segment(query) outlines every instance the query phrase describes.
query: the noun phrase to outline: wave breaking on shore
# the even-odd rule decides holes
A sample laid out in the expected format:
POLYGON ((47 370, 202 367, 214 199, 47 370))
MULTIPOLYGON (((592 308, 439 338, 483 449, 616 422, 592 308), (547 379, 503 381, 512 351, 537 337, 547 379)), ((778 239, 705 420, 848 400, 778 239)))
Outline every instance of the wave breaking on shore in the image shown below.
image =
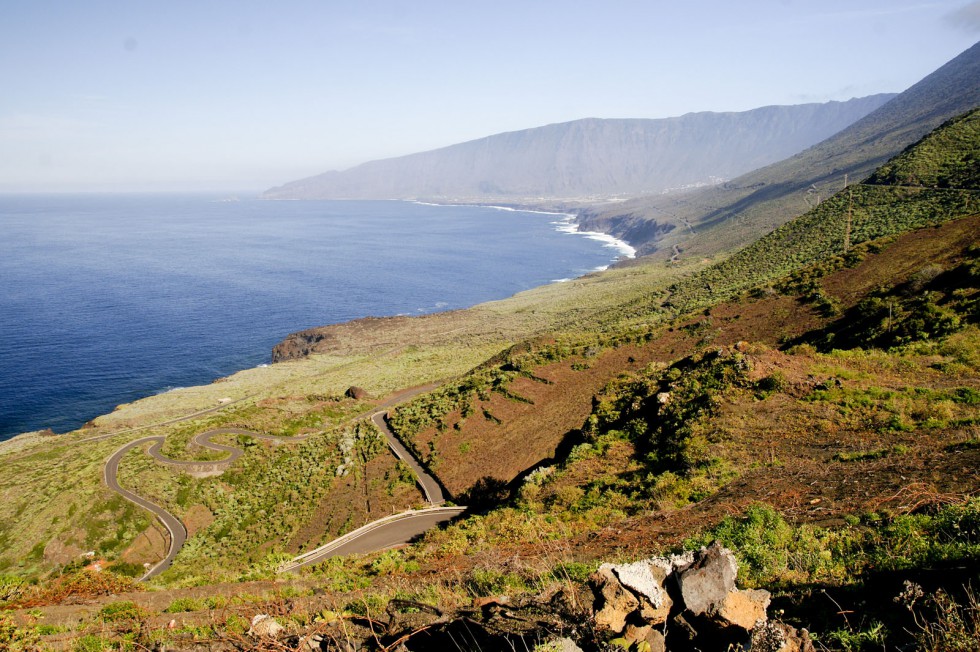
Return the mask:
MULTIPOLYGON (((579 231, 576 214, 497 205, 475 204, 441 204, 416 200, 411 203, 427 206, 448 207, 464 205, 484 207, 502 211, 556 216, 562 218, 551 223, 560 232, 580 236, 603 243, 604 246, 615 250, 619 258, 634 259, 638 250, 627 242, 609 234, 598 231, 579 231)), ((591 272, 605 271, 610 265, 596 267, 591 272)), ((557 279, 551 282, 563 282, 571 279, 557 279)))

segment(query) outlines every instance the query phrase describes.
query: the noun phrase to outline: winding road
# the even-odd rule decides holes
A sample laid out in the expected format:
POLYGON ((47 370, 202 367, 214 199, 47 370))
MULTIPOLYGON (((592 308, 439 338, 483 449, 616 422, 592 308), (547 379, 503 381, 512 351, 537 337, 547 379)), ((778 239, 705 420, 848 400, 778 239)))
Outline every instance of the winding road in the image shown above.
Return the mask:
POLYGON ((385 411, 378 411, 371 416, 371 420, 388 441, 389 446, 398 458, 403 461, 410 467, 423 491, 427 501, 433 506, 445 504, 446 499, 441 486, 436 479, 425 470, 418 461, 395 436, 387 424, 385 411))
MULTIPOLYGON (((422 510, 413 510, 374 521, 321 547, 297 557, 280 571, 285 572, 316 563, 330 556, 377 551, 407 542, 434 526, 456 517, 465 511, 464 507, 439 507, 447 500, 438 481, 424 470, 420 464, 392 433, 386 422, 386 408, 433 389, 436 384, 398 392, 368 411, 354 417, 353 422, 368 416, 384 436, 394 454, 411 468, 426 499, 433 507, 422 510)), ((282 443, 302 442, 310 436, 281 437, 235 428, 219 428, 198 434, 190 441, 205 449, 227 453, 220 460, 179 460, 165 456, 161 451, 166 438, 162 435, 144 437, 125 444, 108 457, 103 468, 103 479, 109 489, 156 516, 169 533, 170 540, 167 555, 139 579, 144 581, 161 573, 170 567, 186 540, 187 532, 183 523, 162 507, 121 486, 118 482, 118 471, 121 460, 131 449, 146 447, 145 452, 159 463, 198 475, 219 475, 244 454, 240 447, 217 443, 212 438, 224 435, 241 435, 282 443)))
POLYGON ((125 454, 131 449, 143 446, 148 443, 153 443, 151 450, 157 451, 166 439, 162 436, 151 436, 142 438, 129 443, 119 449, 108 458, 104 466, 104 482, 110 490, 114 491, 127 500, 149 511, 157 517, 170 534, 170 543, 168 553, 164 559, 159 562, 140 578, 140 582, 150 578, 168 569, 186 540, 187 532, 182 522, 161 507, 121 487, 118 483, 117 479, 119 463, 125 454))
POLYGON ((436 526, 455 519, 466 511, 467 507, 433 507, 428 509, 407 511, 374 521, 334 540, 327 544, 296 557, 280 568, 278 572, 293 572, 305 566, 317 564, 329 557, 374 552, 407 543, 436 526))

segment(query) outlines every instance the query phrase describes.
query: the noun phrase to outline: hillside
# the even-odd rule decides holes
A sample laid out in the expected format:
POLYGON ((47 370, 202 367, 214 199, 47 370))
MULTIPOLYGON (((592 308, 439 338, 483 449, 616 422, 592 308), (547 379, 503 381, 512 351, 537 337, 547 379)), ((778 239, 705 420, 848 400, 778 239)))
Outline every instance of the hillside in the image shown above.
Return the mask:
MULTIPOLYGON (((869 243, 980 212, 980 109, 951 120, 884 166, 864 183, 848 189, 719 264, 696 272, 668 288, 659 303, 633 306, 633 314, 622 312, 612 334, 545 345, 531 355, 518 351, 501 364, 475 370, 459 385, 447 385, 433 394, 397 410, 391 424, 423 458, 435 467, 449 490, 457 496, 472 491, 485 475, 486 483, 508 483, 555 453, 588 415, 589 399, 600 385, 582 381, 583 377, 611 379, 620 371, 640 369, 652 362, 669 363, 672 355, 711 333, 710 343, 730 346, 779 326, 784 342, 803 335, 803 330, 851 308, 877 286, 858 280, 872 275, 872 268, 885 268, 893 275, 908 275, 932 263, 945 270, 951 265, 926 239, 917 253, 907 246, 891 248, 895 259, 882 254, 868 263, 869 243), (698 318, 699 329, 665 334, 656 324, 706 309, 711 318, 698 318), (717 305, 751 289, 759 299, 750 311, 741 299, 730 306, 717 305), (809 307, 792 309, 792 316, 775 317, 788 309, 780 294, 790 294, 809 307), (847 283, 824 279, 848 275, 841 268, 858 265, 859 273, 847 283), (738 322, 723 326, 716 322, 718 312, 739 313, 738 322), (611 340, 625 343, 599 357, 588 352, 603 350, 601 342, 611 340), (637 341, 651 340, 649 345, 636 346, 637 341)), ((958 224, 955 251, 969 246, 974 219, 958 224)), ((895 317, 897 322, 901 303, 895 302, 895 317)))
POLYGON ((716 254, 748 244, 843 188, 846 178, 851 183, 862 180, 877 167, 949 119, 980 105, 980 42, 863 118, 816 145, 787 159, 743 175, 721 185, 696 191, 636 199, 604 207, 582 209, 581 228, 609 232, 639 246, 640 254, 658 252, 696 257, 716 254))
POLYGON ((348 170, 330 172, 268 190, 264 196, 271 199, 411 199, 470 201, 629 196, 724 180, 785 158, 837 132, 881 106, 894 96, 883 94, 846 101, 792 106, 770 106, 743 112, 717 113, 705 112, 664 119, 586 119, 496 135, 427 152, 367 163, 348 170))
POLYGON ((66 436, 17 438, 0 446, 1 599, 19 611, 0 619, 0 637, 109 644, 223 645, 241 649, 296 647, 302 634, 384 648, 430 649, 447 646, 460 627, 479 633, 482 649, 529 648, 560 631, 591 651, 601 649, 614 635, 596 625, 588 579, 601 561, 636 559, 721 538, 740 559, 742 588, 768 587, 790 625, 809 628, 827 650, 879 649, 980 634, 964 582, 980 579, 978 424, 980 420, 980 261, 976 235, 980 226, 980 111, 951 119, 868 177, 724 262, 708 268, 649 262, 469 310, 421 319, 365 320, 332 330, 289 361, 239 374, 214 385, 139 401, 66 436), (288 582, 274 581, 279 563, 370 520, 421 501, 421 494, 365 416, 383 408, 390 413, 390 425, 454 497, 472 509, 466 518, 406 549, 322 563, 288 582), (151 581, 170 592, 107 595, 136 588, 129 579, 166 552, 166 533, 142 511, 102 486, 103 461, 115 450, 148 435, 161 438, 167 458, 203 461, 185 471, 222 463, 197 443, 208 432, 242 455, 218 474, 181 472, 134 449, 122 458, 119 480, 179 517, 191 535, 170 569, 151 581), (934 597, 913 605, 919 625, 912 629, 892 601, 908 580, 934 597), (245 632, 255 613, 276 614, 292 638, 259 640, 245 632), (85 572, 89 550, 114 572, 85 572), (418 394, 398 390, 435 381, 440 388, 418 394), (343 394, 349 385, 364 386, 373 396, 343 394), (512 619, 492 606, 513 603, 512 619))

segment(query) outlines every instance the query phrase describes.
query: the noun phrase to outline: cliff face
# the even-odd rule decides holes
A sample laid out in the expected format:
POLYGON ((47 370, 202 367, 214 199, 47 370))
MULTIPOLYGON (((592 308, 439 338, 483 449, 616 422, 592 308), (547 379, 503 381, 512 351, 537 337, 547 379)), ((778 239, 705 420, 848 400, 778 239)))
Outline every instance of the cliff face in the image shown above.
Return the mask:
POLYGON ((315 328, 307 330, 289 334, 285 339, 274 346, 272 350, 271 361, 274 363, 303 358, 315 352, 328 350, 333 336, 323 328, 315 328))
POLYGON ((765 107, 749 111, 724 113, 703 112, 663 119, 587 119, 501 134, 432 151, 396 158, 370 162, 343 172, 329 172, 266 191, 266 198, 337 199, 513 199, 635 195, 727 179, 785 158, 832 135, 884 104, 893 95, 883 94, 843 102, 765 107))

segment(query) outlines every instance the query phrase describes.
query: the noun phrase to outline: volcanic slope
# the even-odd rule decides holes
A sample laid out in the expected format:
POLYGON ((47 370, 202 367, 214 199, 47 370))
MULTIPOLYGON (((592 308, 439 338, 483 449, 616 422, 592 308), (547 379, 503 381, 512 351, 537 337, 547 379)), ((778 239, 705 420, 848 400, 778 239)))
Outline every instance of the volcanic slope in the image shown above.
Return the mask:
MULTIPOLYGON (((652 364, 667 364, 699 342, 728 346, 741 339, 760 340, 770 347, 800 337, 854 307, 880 284, 908 282, 909 276, 933 264, 944 270, 952 265, 926 234, 904 236, 922 244, 919 254, 906 244, 894 254, 874 256, 885 238, 942 224, 980 211, 980 109, 951 120, 894 159, 863 183, 847 189, 723 262, 672 285, 666 298, 628 308, 602 333, 560 336, 523 346, 479 368, 458 383, 448 385, 397 410, 391 426, 433 469, 451 492, 476 500, 472 493, 500 488, 580 442, 578 430, 591 410, 589 399, 622 372, 636 372, 652 364), (718 307, 716 303, 750 291, 762 299, 751 301, 745 315, 738 315, 738 303, 718 307), (710 312, 666 331, 663 323, 706 308, 710 312), (859 274, 841 269, 859 264, 859 274)), ((959 257, 976 236, 976 218, 965 218, 947 227, 959 257)), ((936 320, 955 319, 937 308, 936 320)), ((963 320, 973 314, 968 301, 963 320)))
MULTIPOLYGON (((524 342, 395 411, 391 426, 423 455, 448 490, 481 509, 459 524, 431 533, 415 546, 362 559, 335 560, 306 571, 299 585, 316 594, 248 606, 290 616, 312 605, 292 622, 314 623, 318 614, 350 626, 393 627, 367 615, 406 608, 435 615, 417 631, 438 629, 434 617, 469 609, 470 627, 480 628, 480 611, 501 614, 486 597, 555 610, 554 591, 590 592, 583 582, 600 561, 641 559, 675 546, 696 547, 718 537, 739 555, 742 587, 768 586, 791 625, 810 628, 826 649, 855 649, 845 642, 863 636, 888 649, 904 649, 917 633, 893 601, 907 579, 951 591, 980 576, 976 523, 980 508, 980 379, 980 210, 973 199, 980 188, 980 115, 972 113, 950 121, 874 174, 866 185, 894 189, 876 200, 881 211, 848 211, 849 200, 786 225, 798 238, 767 237, 787 251, 779 264, 763 265, 772 247, 753 249, 760 272, 746 292, 719 303, 698 295, 683 305, 684 281, 674 284, 668 303, 639 322, 609 323, 592 333, 566 332, 524 342), (821 224, 851 223, 850 241, 821 224), (820 255, 809 252, 811 242, 822 243, 820 255)), ((276 498, 269 512, 252 511, 264 502, 249 503, 241 526, 250 546, 269 536, 272 551, 308 518, 306 485, 295 486, 292 465, 272 465, 276 474, 260 477, 246 467, 210 489, 245 494, 243 480, 254 479, 247 492, 276 498)), ((220 546, 233 532, 211 532, 184 561, 232 568, 241 561, 220 546)), ((200 617, 212 627, 201 638, 245 625, 215 611, 200 617)), ((364 429, 350 433, 366 459, 376 437, 364 429)), ((238 419, 280 418, 271 399, 266 413, 239 412, 238 419)), ((370 488, 371 479, 354 473, 354 492, 370 488)), ((566 629, 577 637, 590 632, 581 619, 566 629)), ((136 603, 152 604, 152 595, 129 595, 136 603)), ((106 632, 105 619, 91 622, 93 630, 106 632)), ((50 624, 59 611, 40 611, 50 624)), ((295 409, 304 398, 277 404, 295 409)))
POLYGON ((846 182, 860 181, 877 167, 950 118, 980 105, 980 42, 871 113, 831 137, 788 159, 748 173, 713 188, 635 199, 605 207, 582 209, 583 228, 613 233, 639 247, 640 253, 696 257, 732 251, 753 241, 840 190, 846 182))

